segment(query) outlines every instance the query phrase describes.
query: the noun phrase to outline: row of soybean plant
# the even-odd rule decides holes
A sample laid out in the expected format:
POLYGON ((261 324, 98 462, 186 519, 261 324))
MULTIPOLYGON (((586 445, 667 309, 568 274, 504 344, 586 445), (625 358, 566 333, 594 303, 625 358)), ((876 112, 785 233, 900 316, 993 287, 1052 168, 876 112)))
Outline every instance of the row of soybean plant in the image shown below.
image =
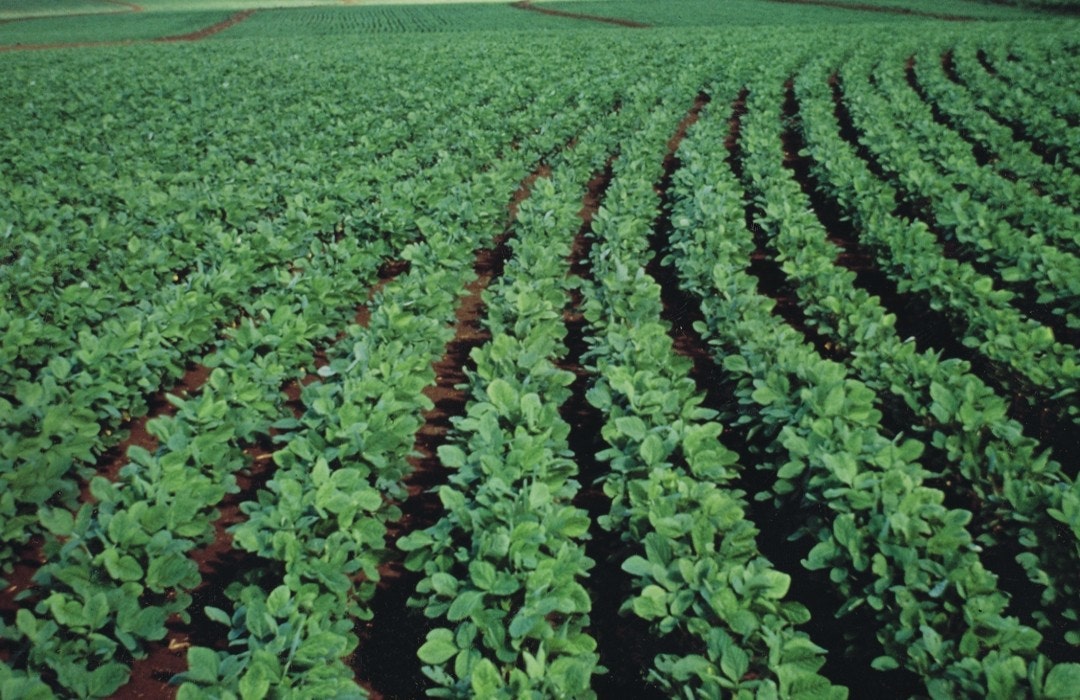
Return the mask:
MULTIPOLYGON (((213 538, 214 509, 227 490, 235 490, 233 474, 248 465, 242 449, 273 430, 290 429, 282 384, 303 375, 311 361, 311 344, 328 338, 352 316, 382 259, 382 247, 373 246, 365 258, 356 253, 363 248, 343 245, 350 254, 314 256, 303 272, 295 271, 279 293, 268 293, 259 302, 269 311, 242 325, 206 363, 229 368, 229 374, 215 374, 206 392, 181 410, 176 418, 151 421, 151 429, 162 445, 154 456, 135 449, 117 484, 95 478, 90 492, 101 503, 84 505, 74 519, 66 508, 43 509, 40 515, 51 536, 45 550, 49 561, 35 576, 35 585, 14 626, 3 630, 11 643, 26 647, 18 662, 32 674, 50 668, 60 685, 76 695, 105 695, 127 679, 127 664, 113 659, 118 648, 138 658, 148 641, 163 638, 165 617, 175 612, 184 616, 200 577, 186 551, 213 538)), ((476 154, 465 152, 418 173, 401 197, 383 197, 382 206, 411 210, 425 228, 443 226, 446 219, 476 225, 498 219, 495 213, 474 208, 468 191, 456 192, 457 199, 448 198, 443 184, 455 173, 477 170, 476 154)), ((536 101, 528 112, 535 121, 546 121, 558 110, 553 99, 536 101)), ((522 141, 521 158, 528 158, 536 146, 531 127, 516 136, 522 141)), ((507 150, 514 133, 501 134, 507 150)), ((571 118, 580 124, 587 118, 576 111, 571 118)))
MULTIPOLYGON (((800 283, 799 291, 806 309, 850 353, 851 361, 862 380, 877 391, 894 393, 916 420, 912 428, 944 457, 950 471, 941 477, 960 482, 979 504, 979 543, 988 549, 1021 550, 1018 559, 1032 581, 1044 590, 1039 606, 1051 613, 1036 612, 1040 627, 1048 634, 1065 619, 1065 637, 1071 645, 1080 641, 1075 601, 1080 591, 1080 488, 1051 455, 1014 420, 1007 417, 1007 401, 972 372, 969 362, 953 358, 942 360, 938 350, 917 351, 914 343, 901 341, 894 330, 895 319, 854 283, 852 274, 830 263, 836 255, 806 212, 803 201, 801 217, 812 234, 788 238, 786 270, 800 283)), ((801 69, 795 83, 800 112, 798 125, 813 159, 812 169, 818 181, 836 193, 839 183, 867 182, 863 165, 840 137, 827 80, 832 66, 826 57, 801 69)), ((870 246, 885 256, 890 253, 880 243, 870 246)), ((870 234, 860 227, 864 241, 870 234)))
POLYGON ((276 565, 233 585, 226 591, 233 604, 232 613, 208 607, 207 615, 229 626, 230 652, 192 647, 181 698, 219 697, 223 691, 243 696, 294 692, 306 696, 363 695, 344 659, 356 649, 355 620, 369 619, 380 564, 386 560, 386 524, 400 519, 409 456, 425 409, 432 407, 421 391, 435 380, 433 367, 453 335, 452 326, 459 294, 470 279, 475 250, 490 243, 503 224, 506 203, 540 151, 548 159, 612 104, 599 84, 590 85, 598 100, 571 105, 571 91, 582 86, 562 83, 533 110, 540 121, 506 160, 493 162, 450 191, 441 191, 443 207, 456 198, 469 203, 470 218, 450 208, 426 214, 434 219, 424 239, 405 251, 412 268, 378 294, 368 328, 352 327, 348 338, 334 346, 323 380, 303 390, 304 413, 275 456, 279 472, 255 502, 242 507, 250 518, 233 530, 239 547, 276 565), (547 113, 548 99, 565 106, 556 118, 547 113))
MULTIPOLYGON (((1075 172, 1080 168, 1080 138, 1074 125, 1055 113, 1053 106, 1058 101, 1044 101, 1042 97, 1014 88, 990 73, 979 61, 979 52, 994 43, 994 37, 984 41, 960 40, 950 53, 951 62, 957 78, 970 89, 979 106, 998 120, 1015 128, 1024 139, 1035 141, 1050 160, 1067 166, 1075 172)), ((1043 88, 1063 104, 1067 104, 1069 98, 1064 96, 1073 90, 1067 81, 1068 68, 1076 61, 1066 47, 1069 40, 1056 31, 1049 30, 1046 35, 1057 39, 1057 46, 1050 49, 1053 53, 1052 65, 1063 62, 1065 69, 1043 78, 1043 88)), ((1013 37, 1000 35, 995 39, 1005 46, 1020 44, 1013 37)), ((1021 36, 1030 37, 1036 32, 1026 32, 1021 36)))
POLYGON ((1018 42, 1015 38, 1010 43, 980 42, 978 57, 986 64, 988 70, 1014 88, 1043 101, 1055 115, 1063 119, 1072 127, 1076 127, 1080 118, 1080 96, 1068 88, 1066 71, 1076 68, 1076 57, 1070 57, 1062 51, 1062 40, 1060 36, 1031 34, 1023 41, 1018 42), (1066 84, 1062 84, 1062 78, 1066 78, 1066 84))
POLYGON ((957 242, 960 255, 984 266, 1000 282, 1063 318, 1069 327, 1080 328, 1080 318, 1075 314, 1080 305, 1080 263, 1073 252, 1080 241, 1080 215, 1071 208, 1057 205, 1038 195, 1027 181, 1010 180, 977 162, 971 145, 955 132, 935 121, 932 110, 911 87, 903 69, 906 56, 913 57, 916 45, 899 44, 891 48, 888 56, 869 66, 871 78, 877 86, 874 123, 865 125, 864 140, 882 167, 894 177, 908 202, 926 201, 927 214, 938 229, 957 242))
POLYGON ((791 578, 762 556, 744 495, 736 486, 740 471, 735 455, 719 441, 723 429, 714 410, 701 407, 702 395, 689 373, 690 361, 675 352, 663 314, 660 285, 644 269, 652 255, 653 221, 662 216, 658 184, 663 182, 665 153, 674 132, 703 84, 683 76, 661 90, 662 102, 621 146, 609 190, 592 226, 591 278, 583 287, 590 359, 598 375, 587 399, 603 416, 602 437, 606 447, 595 456, 610 466, 601 483, 612 504, 599 526, 618 535, 627 548, 618 564, 631 576, 632 596, 622 604, 623 611, 647 622, 660 647, 672 640, 679 651, 657 654, 647 678, 673 696, 845 697, 847 692, 819 674, 825 652, 798 629, 809 617, 805 607, 787 597, 791 578))
MULTIPOLYGON (((975 98, 967 88, 950 80, 944 65, 950 53, 941 51, 937 42, 917 47, 914 65, 916 83, 940 115, 971 144, 986 164, 1005 177, 1025 180, 1053 202, 1076 210, 1080 205, 1080 175, 1063 163, 1049 162, 1034 151, 1032 143, 1017 139, 1012 129, 978 107, 975 98)), ((1077 252, 1076 241, 1058 241, 1064 251, 1077 252)))
MULTIPOLYGON (((845 170, 846 179, 829 178, 823 186, 839 204, 844 214, 859 226, 867 246, 882 250, 881 263, 885 272, 896 281, 901 292, 911 291, 928 298, 931 306, 947 315, 961 335, 965 346, 976 350, 994 364, 996 379, 1012 393, 1034 400, 1057 401, 1072 421, 1080 420, 1080 410, 1066 398, 1076 391, 1080 370, 1068 346, 1056 340, 1053 330, 1025 316, 1010 303, 1015 293, 995 287, 995 280, 964 261, 948 257, 939 239, 922 219, 908 219, 897 213, 897 187, 876 177, 865 161, 860 169, 845 170)), ((879 112, 889 113, 890 109, 870 86, 867 52, 857 52, 840 66, 841 104, 852 116, 860 144, 874 128, 879 112)), ((827 168, 834 164, 818 159, 827 168)), ((873 138, 865 142, 873 149, 873 138)))
POLYGON ((569 449, 569 427, 558 411, 570 398, 571 373, 557 367, 567 354, 564 314, 574 282, 568 276, 569 260, 586 178, 603 167, 607 154, 617 152, 619 134, 635 131, 656 102, 655 81, 643 81, 625 95, 618 113, 591 127, 533 187, 531 196, 521 206, 512 240, 513 253, 502 278, 485 293, 490 342, 472 352, 476 369, 470 376, 467 415, 455 421, 450 444, 439 450, 441 462, 452 470, 449 484, 439 490, 447 514, 434 526, 407 536, 400 544, 408 553, 407 567, 425 572, 414 601, 428 616, 451 624, 433 629, 418 653, 436 687, 430 694, 454 697, 519 697, 525 695, 592 697, 591 676, 603 672, 589 626, 593 592, 585 588, 594 562, 586 556, 583 541, 589 536, 590 516, 572 502, 580 490, 579 467, 569 449))
MULTIPOLYGON (((502 99, 497 106, 475 107, 472 98, 460 95, 431 102, 445 107, 405 130, 385 128, 394 103, 390 99, 295 144, 292 136, 275 140, 276 124, 288 129, 298 117, 255 109, 253 102, 232 103, 226 113, 259 126, 223 142, 205 159, 180 147, 147 153, 138 128, 154 128, 157 144, 180 143, 191 125, 210 133, 218 112, 189 105, 166 111, 155 103, 116 112, 134 119, 120 135, 108 134, 108 149, 136 172, 84 184, 79 164, 102 155, 81 152, 80 137, 93 144, 104 139, 90 109, 60 142, 4 174, 13 180, 46 171, 45 181, 21 186, 33 200, 13 199, 9 217, 25 252, 5 269, 6 298, 20 301, 4 309, 5 372, 0 403, 3 435, 2 568, 9 569, 21 543, 41 531, 36 509, 48 501, 75 508, 80 482, 91 474, 100 454, 119 441, 125 420, 147 413, 148 398, 181 375, 186 363, 213 349, 226 328, 262 313, 267 292, 289 290, 297 271, 334 259, 365 268, 423 232, 402 214, 419 197, 416 181, 452 180, 457 172, 432 168, 431 153, 453 153, 468 145, 468 162, 478 167, 490 159, 496 144, 474 125, 522 113, 517 102, 502 99), (289 175, 285 186, 278 162, 302 154, 327 154, 325 167, 309 168, 305 177, 289 175), (35 205, 54 212, 59 200, 70 200, 72 222, 34 219, 35 205), (355 133, 385 133, 386 138, 345 147, 341 142, 355 133), (260 167, 242 165, 241 156, 266 162, 260 167), (348 164, 350 177, 339 175, 342 164, 348 164), (292 193, 283 202, 278 189, 292 193)), ((364 289, 366 274, 290 293, 306 295, 308 305, 336 306, 328 295, 364 289)), ((313 81, 280 81, 276 102, 303 103, 324 83, 313 81)), ((330 73, 359 92, 384 94, 392 82, 388 75, 374 74, 359 84, 330 73)), ((109 107, 118 99, 103 83, 90 82, 85 91, 109 107)), ((50 113, 63 109, 65 90, 59 89, 50 113)), ((32 98, 42 112, 49 93, 32 98)), ((479 88, 498 95, 494 79, 479 88)), ((525 135, 534 127, 512 122, 525 135)), ((183 72, 170 84, 183 85, 183 72)))
POLYGON ((567 353, 563 312, 568 296, 567 261, 590 162, 598 143, 591 130, 578 138, 546 175, 534 180, 529 197, 520 204, 509 245, 512 252, 501 276, 483 294, 489 340, 470 354, 476 369, 468 371, 466 414, 455 418, 447 442, 438 449, 439 462, 450 471, 448 482, 437 491, 445 512, 433 526, 409 534, 399 542, 408 569, 424 572, 411 602, 437 623, 417 652, 426 674, 437 687, 430 694, 447 697, 590 697, 590 681, 597 668, 596 641, 587 632, 591 600, 582 583, 593 563, 583 551, 590 521, 587 513, 571 503, 579 490, 578 469, 567 444, 570 428, 558 411, 569 396, 573 374, 556 366, 567 353))
MULTIPOLYGON (((798 333, 771 314, 775 302, 757 293, 757 281, 744 271, 756 246, 743 215, 748 201, 760 203, 754 222, 773 238, 798 235, 797 228, 813 225, 797 201, 799 189, 782 168, 779 138, 784 82, 797 65, 779 63, 768 68, 744 71, 751 79, 740 136, 745 186, 720 158, 730 129, 710 107, 679 150, 684 167, 676 175, 676 206, 673 216, 673 256, 684 286, 699 296, 705 320, 700 327, 726 369, 738 378, 737 394, 768 438, 761 458, 776 471, 775 500, 778 504, 792 502, 803 518, 793 534, 814 543, 803 563, 810 569, 828 570, 841 617, 864 605, 873 612, 880 655, 871 664, 881 670, 904 667, 921 677, 931 697, 1014 696, 1019 689, 1052 690, 1069 676, 1070 668, 1048 673, 1045 660, 1034 655, 1040 635, 1002 614, 1008 601, 979 560, 978 547, 966 528, 972 514, 944 506, 945 494, 927 484, 931 476, 917 461, 924 448, 918 441, 889 437, 876 404, 878 393, 840 364, 823 358, 798 333)), ((822 265, 808 255, 800 264, 822 265)))

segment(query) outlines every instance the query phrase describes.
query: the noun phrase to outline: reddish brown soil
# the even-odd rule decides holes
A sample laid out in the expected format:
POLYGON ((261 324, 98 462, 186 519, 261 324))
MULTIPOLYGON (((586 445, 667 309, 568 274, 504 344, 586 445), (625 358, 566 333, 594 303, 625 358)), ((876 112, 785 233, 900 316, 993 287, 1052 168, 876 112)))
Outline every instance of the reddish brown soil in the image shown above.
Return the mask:
POLYGON ((570 12, 534 5, 528 0, 513 3, 511 6, 518 9, 536 12, 547 15, 610 24, 622 27, 635 28, 650 28, 650 25, 631 20, 570 12))
POLYGON ((254 10, 245 10, 236 13, 225 20, 221 22, 188 34, 163 37, 152 40, 157 43, 192 42, 201 40, 221 32, 247 19, 256 12, 254 10))
MULTIPOLYGON (((127 422, 121 429, 128 431, 128 437, 103 454, 98 464, 97 474, 113 481, 117 479, 121 468, 128 463, 127 454, 130 446, 139 446, 152 453, 158 449, 158 440, 147 432, 147 423, 155 418, 175 415, 176 407, 167 400, 166 394, 185 399, 197 393, 208 379, 211 369, 202 365, 193 364, 189 366, 186 372, 172 389, 154 394, 148 401, 148 410, 145 416, 127 422)), ((94 502, 86 485, 82 495, 83 502, 94 502)))
POLYGON ((928 12, 899 7, 888 7, 857 3, 836 2, 828 0, 769 0, 773 2, 791 4, 797 4, 814 5, 848 10, 923 17, 958 22, 978 21, 978 18, 967 16, 928 12))
MULTIPOLYGON (((646 682, 645 676, 657 654, 666 651, 649 631, 647 623, 636 616, 619 614, 620 605, 632 595, 630 578, 621 570, 621 564, 631 552, 617 534, 599 527, 597 519, 610 511, 612 501, 603 493, 602 480, 610 468, 594 456, 607 447, 600 435, 605 417, 587 402, 586 393, 595 380, 594 374, 582 363, 589 346, 585 338, 586 322, 581 307, 583 296, 576 288, 568 293, 568 305, 564 313, 568 354, 557 365, 574 375, 570 397, 560 409, 561 416, 570 426, 569 445, 579 469, 578 479, 583 485, 572 504, 588 512, 592 523, 585 553, 596 562, 586 584, 592 593, 593 604, 589 633, 597 640, 601 663, 610 672, 594 678, 593 687, 600 697, 630 697, 643 700, 659 700, 664 695, 646 682)), ((589 257, 592 246, 591 226, 612 179, 615 156, 610 156, 602 170, 595 173, 588 183, 579 214, 582 223, 575 237, 568 261, 568 276, 588 280, 593 279, 589 257)))

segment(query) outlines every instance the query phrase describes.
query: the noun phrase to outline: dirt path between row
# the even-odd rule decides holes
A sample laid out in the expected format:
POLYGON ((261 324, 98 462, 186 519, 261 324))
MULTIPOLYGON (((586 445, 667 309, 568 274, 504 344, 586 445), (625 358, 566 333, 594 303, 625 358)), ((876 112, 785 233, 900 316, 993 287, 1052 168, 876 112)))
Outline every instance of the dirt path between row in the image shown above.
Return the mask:
POLYGON ((969 16, 927 12, 900 7, 890 7, 856 3, 851 3, 828 0, 768 0, 777 3, 807 5, 812 5, 857 11, 875 12, 877 13, 923 17, 947 21, 960 22, 978 21, 979 18, 969 16))
POLYGON ((219 33, 247 19, 256 12, 254 9, 239 11, 226 19, 218 23, 191 33, 180 35, 170 36, 153 39, 152 42, 157 43, 191 42, 198 41, 219 33))
MULTIPOLYGON (((196 42, 221 32, 249 18, 257 10, 245 10, 236 13, 225 20, 191 33, 146 39, 136 39, 81 42, 62 42, 39 44, 16 44, 0 46, 0 53, 22 51, 31 51, 55 49, 112 47, 142 44, 196 42)), ((129 14, 125 12, 111 14, 129 14)))
POLYGON ((622 27, 637 28, 650 28, 651 25, 624 19, 568 12, 534 5, 528 0, 522 0, 511 4, 514 9, 526 10, 553 16, 611 24, 622 27))

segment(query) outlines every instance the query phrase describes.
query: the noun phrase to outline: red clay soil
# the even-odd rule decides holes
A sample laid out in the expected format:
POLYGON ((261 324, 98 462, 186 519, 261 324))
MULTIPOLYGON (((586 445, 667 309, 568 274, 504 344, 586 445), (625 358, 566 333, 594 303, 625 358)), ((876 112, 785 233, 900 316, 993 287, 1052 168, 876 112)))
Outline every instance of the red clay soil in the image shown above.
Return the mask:
POLYGON ((791 4, 797 4, 812 5, 842 9, 900 15, 923 17, 948 21, 958 22, 977 21, 978 18, 968 16, 919 11, 901 7, 889 7, 855 3, 850 3, 826 0, 769 0, 773 2, 791 4))
POLYGON ((191 42, 201 40, 225 30, 249 18, 256 11, 251 9, 238 12, 221 22, 191 33, 180 35, 164 37, 152 40, 156 43, 191 42))
POLYGON ((622 27, 637 28, 650 28, 650 25, 630 20, 562 11, 546 7, 535 6, 528 0, 523 0, 510 5, 516 9, 526 10, 548 15, 611 24, 622 27))

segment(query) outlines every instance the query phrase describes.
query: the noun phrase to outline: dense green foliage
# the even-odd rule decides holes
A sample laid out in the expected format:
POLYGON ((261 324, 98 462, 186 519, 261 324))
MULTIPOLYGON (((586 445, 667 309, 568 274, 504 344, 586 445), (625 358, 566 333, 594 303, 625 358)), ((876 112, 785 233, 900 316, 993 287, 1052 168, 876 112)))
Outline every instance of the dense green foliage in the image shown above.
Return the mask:
MULTIPOLYGON (((176 683, 180 698, 363 697, 362 632, 388 588, 413 580, 403 598, 423 629, 415 681, 440 698, 594 697, 627 633, 643 658, 630 692, 689 698, 846 698, 883 683, 928 698, 1071 698, 1080 681, 1080 499, 1072 434, 1079 422, 1080 110, 1073 83, 1080 46, 1071 20, 952 24, 750 1, 725 7, 730 24, 822 22, 817 28, 621 29, 496 5, 265 10, 206 43, 0 54, 0 577, 0 698, 121 696, 145 657, 196 626, 219 637, 195 639, 176 683), (434 448, 436 512, 418 515, 412 474, 441 358, 466 341, 473 349, 457 365, 465 400, 434 448), (473 331, 455 324, 464 290, 485 284, 473 331), (506 261, 473 267, 500 236, 506 261), (206 381, 174 394, 168 390, 199 368, 206 381), (201 557, 216 542, 236 569, 201 557), (146 416, 144 442, 127 441, 146 416), (388 564, 416 578, 387 577, 388 564)), ((575 2, 561 8, 665 24, 690 24, 677 5, 575 2)), ((161 15, 160 24, 113 38, 150 38, 209 25, 229 14, 161 15)), ((45 19, 0 26, 4 31, 52 26, 45 19)))

